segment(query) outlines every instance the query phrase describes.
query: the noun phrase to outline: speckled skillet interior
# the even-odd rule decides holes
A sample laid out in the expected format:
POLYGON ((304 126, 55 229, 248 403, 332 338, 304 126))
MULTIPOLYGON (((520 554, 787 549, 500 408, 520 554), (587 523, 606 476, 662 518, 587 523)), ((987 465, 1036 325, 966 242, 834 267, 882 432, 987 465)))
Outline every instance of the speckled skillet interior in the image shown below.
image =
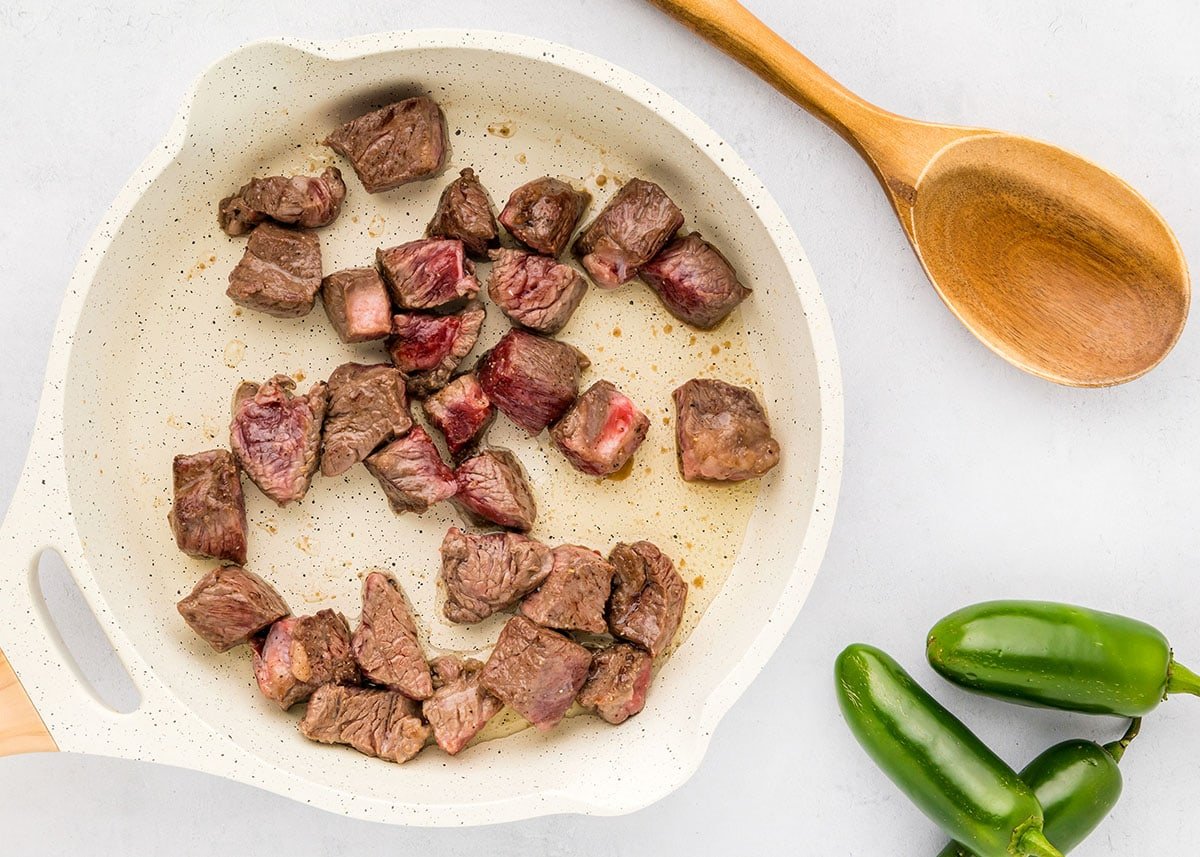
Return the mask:
MULTIPOLYGON (((212 731, 211 753, 236 758, 202 766, 334 809, 383 820, 444 824, 492 821, 549 811, 619 812, 649 803, 683 781, 699 762, 715 722, 761 665, 799 609, 823 552, 840 465, 840 395, 832 340, 811 272, 780 212, 751 174, 700 122, 651 88, 593 58, 512 36, 439 33, 383 36, 309 50, 277 43, 251 46, 219 62, 198 84, 182 148, 145 189, 98 262, 74 335, 65 381, 64 442, 71 509, 88 565, 108 609, 155 675, 212 731), (255 691, 246 648, 217 656, 183 626, 174 604, 212 564, 177 552, 167 525, 172 455, 227 445, 229 397, 238 382, 287 372, 305 388, 343 362, 386 360, 381 345, 345 346, 337 340, 320 306, 304 320, 281 320, 235 307, 224 295, 227 275, 245 247, 216 228, 215 203, 251 176, 316 170, 331 162, 343 168, 350 193, 340 219, 319 233, 325 271, 370 263, 375 249, 419 237, 444 184, 463 166, 473 166, 499 206, 516 185, 545 173, 585 185, 595 197, 589 218, 629 176, 660 182, 696 228, 729 256, 754 296, 716 332, 698 332, 671 318, 641 283, 610 293, 593 288, 561 337, 582 349, 594 362, 583 383, 609 378, 651 415, 652 429, 627 479, 596 480, 573 471, 543 436, 528 440, 501 416, 488 440, 516 451, 530 473, 540 512, 534 535, 551 543, 576 542, 605 551, 617 540, 651 539, 674 557, 691 586, 688 616, 676 648, 659 667, 646 710, 621 728, 575 716, 547 735, 528 730, 480 743, 453 760, 435 749, 400 767, 303 740, 294 729, 300 711, 282 714, 255 691), (758 389, 784 451, 782 464, 760 483, 725 486, 684 484, 675 470, 671 390, 692 376, 719 377, 758 389), (422 91, 435 96, 447 116, 453 155, 443 178, 368 195, 347 165, 317 142, 333 127, 381 103, 422 91)), ((395 516, 363 467, 341 478, 317 478, 305 501, 280 510, 247 481, 251 568, 276 584, 297 613, 333 606, 355 622, 363 571, 378 566, 394 572, 413 600, 430 651, 487 652, 505 617, 463 629, 444 622, 437 587, 438 543, 456 517, 448 505, 421 516, 395 516)), ((509 328, 491 304, 478 354, 509 328)))

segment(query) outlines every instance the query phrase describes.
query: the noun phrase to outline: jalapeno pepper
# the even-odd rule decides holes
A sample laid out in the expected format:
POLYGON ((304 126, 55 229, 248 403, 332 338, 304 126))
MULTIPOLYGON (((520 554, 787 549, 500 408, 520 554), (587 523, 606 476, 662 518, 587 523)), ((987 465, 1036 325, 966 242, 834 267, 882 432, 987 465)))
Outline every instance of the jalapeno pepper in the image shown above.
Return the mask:
POLYGON ((967 728, 920 687, 892 658, 876 648, 856 643, 842 652, 835 665, 837 692, 843 716, 856 738, 883 771, 943 830, 980 857, 1062 857, 1042 832, 1043 812, 1031 788, 967 728))
POLYGON ((939 621, 928 634, 927 655, 930 665, 946 679, 969 689, 1019 703, 1089 713, 1139 717, 1151 712, 1169 693, 1200 694, 1200 677, 1174 661, 1168 641, 1160 631, 1138 620, 1064 604, 1027 601, 994 601, 963 608, 939 621))
MULTIPOLYGON (((1122 739, 1102 746, 1092 741, 1078 740, 1065 741, 1044 751, 1020 772, 1021 779, 1032 788, 1043 809, 1045 836, 1065 854, 1085 839, 1112 809, 1121 794, 1122 778, 1118 763, 1139 729, 1140 720, 1135 719, 1122 739)), ((974 857, 971 852, 957 842, 951 842, 939 853, 938 857, 974 857)))

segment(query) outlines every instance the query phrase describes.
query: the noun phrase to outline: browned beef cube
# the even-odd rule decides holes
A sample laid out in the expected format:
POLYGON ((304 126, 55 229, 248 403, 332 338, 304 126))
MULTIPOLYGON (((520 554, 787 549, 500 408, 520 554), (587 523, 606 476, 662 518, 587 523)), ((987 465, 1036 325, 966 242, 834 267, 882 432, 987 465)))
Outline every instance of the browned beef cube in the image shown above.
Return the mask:
POLYGON ((319 244, 315 234, 307 231, 285 228, 266 222, 254 228, 242 258, 230 274, 227 294, 236 304, 282 318, 294 318, 306 315, 313 309, 316 294, 320 288, 322 274, 319 244))
POLYGON ((306 396, 294 396, 295 382, 285 375, 276 375, 262 386, 246 381, 235 391, 231 429, 231 447, 242 468, 262 491, 281 506, 303 498, 317 469, 322 427, 326 412, 328 396, 326 383, 315 383, 306 396))
POLYGON ((614 572, 612 565, 593 550, 575 545, 563 545, 553 549, 551 572, 538 590, 525 598, 521 605, 520 612, 531 620, 543 626, 563 630, 573 630, 602 634, 608 631, 605 616, 605 608, 609 598, 614 572))
POLYGON ((168 519, 180 550, 194 556, 210 557, 237 564, 245 564, 247 548, 247 526, 244 499, 238 466, 232 454, 223 448, 190 455, 177 455, 173 461, 174 500, 168 519))
POLYGON ((178 603, 177 608, 186 623, 219 653, 248 642, 252 636, 289 615, 289 608, 277 591, 260 577, 237 566, 223 566, 212 570, 200 580, 190 594, 178 603))
POLYGON ((479 680, 483 664, 473 659, 461 659, 456 656, 443 656, 432 662, 435 689, 432 696, 422 704, 423 714, 430 725, 437 744, 448 754, 455 755, 463 749, 502 708, 502 702, 482 687, 479 680))
POLYGON ((426 238, 385 249, 377 249, 377 263, 396 303, 404 309, 435 309, 457 304, 478 294, 479 284, 474 274, 474 265, 465 255, 463 242, 457 240, 438 238, 426 238))
POLYGON ((676 435, 678 459, 683 478, 688 481, 739 481, 760 477, 776 466, 780 457, 780 446, 771 434, 766 415, 757 398, 751 390, 714 379, 692 379, 672 392, 676 410, 676 435))
POLYGON ((583 353, 564 343, 515 329, 507 332, 491 351, 482 358, 476 371, 481 387, 495 406, 532 436, 560 418, 577 397, 580 371, 591 364, 583 353))
POLYGON ((488 248, 498 245, 498 228, 489 197, 471 168, 465 168, 460 173, 460 177, 449 184, 441 195, 435 214, 427 228, 426 234, 431 237, 441 237, 461 240, 468 254, 476 258, 487 260, 488 248))
POLYGON ((385 191, 415 180, 431 178, 443 169, 448 152, 444 118, 436 102, 424 95, 393 103, 359 117, 341 126, 326 138, 325 143, 350 161, 365 189, 371 193, 385 191))
POLYGON ((515 616, 506 624, 481 674, 481 684, 540 730, 548 730, 561 721, 587 678, 591 657, 588 650, 560 634, 537 625, 522 616, 515 616))
POLYGON ((620 724, 643 709, 651 678, 652 658, 648 653, 637 647, 624 643, 617 643, 594 654, 587 680, 579 694, 578 700, 581 705, 592 710, 609 723, 620 724))
POLYGON ((408 761, 422 750, 430 734, 430 729, 422 720, 416 703, 398 693, 387 691, 327 684, 319 688, 310 699, 298 729, 304 736, 320 743, 349 745, 362 754, 397 763, 408 761))
POLYGON ((468 522, 483 526, 490 523, 525 533, 532 528, 536 515, 536 504, 524 469, 519 460, 510 451, 503 449, 487 449, 469 458, 460 464, 455 473, 459 488, 454 501, 467 512, 468 522))
POLYGON ((322 302, 332 325, 342 341, 348 343, 360 343, 384 338, 391 333, 392 308, 387 289, 377 270, 373 268, 355 268, 332 273, 323 280, 321 291, 322 302))
POLYGON ((408 409, 404 375, 391 365, 347 363, 340 366, 332 373, 328 382, 329 406, 325 424, 321 471, 324 476, 340 475, 365 458, 382 444, 406 433, 412 427, 412 419, 408 409))
POLYGON ((451 315, 432 315, 416 313, 400 314, 393 317, 392 335, 386 343, 394 365, 406 375, 408 390, 413 396, 423 397, 444 386, 463 359, 475 345, 482 327, 486 312, 482 304, 471 300, 462 311, 451 315))
POLYGON ((649 428, 649 418, 610 382, 602 380, 596 383, 580 396, 550 431, 551 439, 575 468, 589 475, 606 476, 618 471, 628 462, 644 440, 649 428))
POLYGON ((352 650, 364 677, 368 680, 416 700, 428 699, 433 690, 430 669, 418 638, 416 625, 406 598, 396 581, 387 574, 378 571, 369 573, 364 581, 362 592, 363 607, 360 623, 352 638, 352 650))
POLYGON ((254 671, 258 685, 263 694, 285 710, 309 697, 319 686, 327 684, 352 684, 358 681, 358 670, 351 651, 350 631, 344 616, 325 608, 314 615, 284 618, 273 624, 264 641, 256 638, 252 642, 254 653, 254 671))
POLYGON ((309 176, 254 178, 235 194, 222 200, 219 206, 219 222, 222 229, 232 237, 246 233, 264 220, 310 228, 324 227, 337 217, 346 194, 346 187, 337 168, 329 167, 319 176, 309 176))
POLYGON ((379 481, 392 508, 398 514, 409 512, 423 513, 433 504, 450 498, 456 493, 457 485, 454 474, 445 463, 429 435, 419 426, 414 426, 407 435, 394 441, 365 460, 366 467, 379 481))
POLYGON ((439 391, 427 397, 422 404, 427 419, 432 426, 441 432, 452 455, 457 456, 474 445, 494 419, 496 410, 481 387, 475 374, 468 373, 453 380, 439 391))
POLYGON ((735 272, 726 259, 696 231, 668 243, 652 260, 641 267, 638 276, 656 292, 667 311, 686 323, 702 329, 714 328, 751 293, 739 281, 735 272))
POLYGON ((657 184, 634 178, 627 182, 575 241, 574 250, 597 286, 614 288, 634 278, 638 268, 650 261, 683 224, 682 213, 657 184))
POLYGON ((489 277, 488 292, 492 299, 510 319, 522 326, 537 332, 547 334, 555 333, 563 327, 580 304, 587 290, 586 281, 576 270, 548 257, 503 248, 491 251, 490 256, 494 263, 489 277))
POLYGON ((519 187, 512 194, 500 215, 500 221, 518 241, 537 252, 554 257, 560 255, 567 245, 578 221, 592 198, 586 191, 579 191, 562 181, 549 177, 542 177, 519 187))
POLYGON ((609 559, 616 573, 609 607, 608 624, 613 635, 638 644, 656 657, 667 649, 681 622, 687 595, 687 584, 677 572, 671 560, 650 542, 640 541, 631 545, 620 543, 610 552, 609 559))
POLYGON ((511 606, 542 583, 551 570, 551 550, 541 543, 520 534, 505 532, 475 534, 453 527, 448 530, 440 549, 442 559, 441 576, 448 590, 444 611, 447 618, 456 623, 474 623, 511 606))

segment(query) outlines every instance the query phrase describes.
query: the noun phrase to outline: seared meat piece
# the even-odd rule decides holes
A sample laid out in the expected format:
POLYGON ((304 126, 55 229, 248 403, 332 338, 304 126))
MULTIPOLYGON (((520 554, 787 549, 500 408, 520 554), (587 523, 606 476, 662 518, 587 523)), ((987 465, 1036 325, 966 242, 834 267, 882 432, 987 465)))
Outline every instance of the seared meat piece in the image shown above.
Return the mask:
POLYGON ((430 669, 418 638, 416 625, 404 594, 395 580, 385 573, 376 571, 368 574, 364 581, 362 592, 363 607, 360 623, 352 638, 353 653, 365 679, 416 700, 428 699, 433 690, 430 669))
POLYGON ((593 476, 606 476, 619 470, 627 463, 644 440, 649 428, 649 418, 637 409, 633 402, 607 380, 597 382, 580 396, 550 431, 551 439, 576 469, 593 476))
POLYGON ((409 182, 432 177, 443 169, 448 152, 444 118, 438 104, 429 97, 419 96, 394 103, 359 117, 343 125, 329 135, 324 143, 349 160, 365 189, 370 193, 385 191, 409 182))
POLYGON ((569 544, 553 548, 551 572, 538 590, 525 598, 519 611, 529 619, 543 626, 563 630, 573 630, 602 634, 608 630, 605 618, 605 607, 608 602, 614 573, 613 566, 596 552, 584 547, 569 544))
POLYGON ((471 168, 465 168, 460 173, 460 177, 449 184, 441 195, 435 214, 426 231, 427 236, 462 240, 467 253, 476 258, 486 259, 489 248, 498 245, 498 228, 489 197, 471 168))
POLYGON ((461 659, 456 656, 442 656, 432 662, 435 689, 432 696, 422 704, 423 715, 430 725, 437 744, 448 754, 455 755, 463 749, 502 708, 502 702, 480 685, 479 677, 484 665, 475 659, 461 659))
POLYGON ((305 738, 327 744, 347 744, 364 755, 398 763, 408 761, 422 750, 430 734, 430 728, 422 721, 417 704, 396 692, 327 684, 319 688, 312 696, 298 728, 305 738))
POLYGON ((667 649, 680 624, 687 595, 687 584, 677 572, 671 560, 650 542, 640 541, 630 545, 619 542, 608 555, 615 574, 608 616, 609 629, 613 635, 640 645, 656 657, 667 649))
POLYGON ((580 351, 565 343, 513 329, 507 332, 491 351, 482 358, 476 371, 481 386, 496 407, 531 435, 535 435, 562 416, 578 395, 579 373, 591 363, 580 351))
POLYGON ((351 652, 349 628, 343 616, 325 608, 314 615, 284 618, 274 623, 265 638, 252 640, 254 671, 258 685, 263 694, 286 710, 296 703, 308 698, 319 686, 327 684, 352 684, 358 681, 358 670, 351 652))
POLYGON ((751 390, 714 379, 692 379, 672 393, 676 409, 676 434, 678 458, 683 478, 688 481, 738 481, 760 477, 776 466, 780 457, 780 446, 772 437, 766 416, 756 396, 751 390))
POLYGON ((438 392, 427 397, 422 404, 427 419, 431 425, 441 432, 452 455, 458 456, 473 445, 493 421, 496 411, 473 373, 468 373, 453 380, 438 392))
POLYGON ((387 336, 391 330, 392 307, 387 289, 377 270, 373 268, 355 268, 332 273, 323 280, 321 290, 322 301, 328 316, 340 339, 347 343, 358 343, 381 339, 387 336))
POLYGON ((505 449, 487 449, 463 461, 454 473, 459 486, 455 501, 466 513, 469 522, 485 527, 490 523, 525 533, 532 528, 536 515, 536 504, 524 469, 517 457, 505 449))
POLYGON ((406 375, 408 391, 414 396, 423 397, 441 388, 476 343, 486 315, 483 305, 477 301, 470 301, 462 311, 451 315, 432 315, 416 313, 400 314, 393 317, 392 335, 387 342, 387 347, 394 365, 406 375))
POLYGON ((370 456, 364 462, 370 473, 378 479, 393 510, 398 514, 409 512, 423 513, 433 504, 450 498, 456 493, 457 485, 454 474, 445 463, 429 435, 419 426, 414 426, 409 433, 370 456))
POLYGON ((173 461, 174 500, 168 519, 179 549, 193 556, 209 557, 237 564, 245 564, 247 548, 247 524, 243 493, 238 466, 232 454, 223 448, 190 455, 177 455, 173 461))
POLYGON ((396 303, 404 309, 435 309, 473 298, 478 294, 479 284, 474 274, 474 264, 465 256, 463 243, 458 240, 439 238, 425 238, 386 249, 378 248, 376 256, 378 265, 396 303))
POLYGON ((319 176, 277 176, 261 179, 255 177, 235 194, 222 200, 219 205, 219 225, 230 236, 242 235, 267 218, 283 224, 292 224, 307 228, 323 227, 329 224, 337 217, 346 194, 346 187, 337 168, 329 167, 319 176))
POLYGON ((591 660, 588 650, 564 636, 535 624, 522 616, 515 616, 506 624, 481 674, 481 684, 540 730, 548 730, 560 722, 586 680, 591 660))
POLYGON ((404 375, 388 364, 368 365, 348 362, 334 370, 328 382, 329 406, 325 424, 321 471, 324 476, 335 476, 346 472, 354 464, 363 460, 382 444, 406 433, 412 427, 412 419, 408 409, 404 375))
POLYGON ((537 252, 554 257, 560 255, 567 245, 578 221, 592 198, 586 191, 579 191, 562 181, 544 176, 514 190, 498 219, 518 241, 537 252))
POLYGON ((501 248, 489 254, 494 263, 489 277, 488 292, 492 299, 511 320, 527 328, 543 334, 555 333, 565 325, 584 297, 587 287, 586 281, 576 270, 551 258, 509 249, 501 248))
POLYGON ((213 569, 198 582, 192 592, 178 603, 177 608, 186 623, 218 652, 223 652, 247 642, 253 636, 290 613, 288 606, 276 590, 260 577, 237 566, 224 566, 213 569))
POLYGON ((683 224, 683 215, 657 184, 634 178, 624 185, 600 213, 584 230, 575 242, 574 250, 593 280, 601 287, 614 288, 634 278, 638 268, 650 261, 683 224))
POLYGON ((640 268, 638 276, 656 292, 667 311, 686 323, 702 329, 711 329, 725 319, 750 293, 739 281, 735 272, 726 259, 696 231, 668 243, 652 260, 640 268))
POLYGON ((593 710, 608 723, 619 724, 643 709, 651 677, 652 657, 642 649, 625 643, 617 643, 594 654, 587 680, 578 696, 580 705, 593 710))
POLYGON ((252 231, 242 259, 229 275, 229 286, 226 293, 236 304, 281 318, 294 318, 306 315, 313 309, 316 294, 320 288, 322 272, 319 242, 312 232, 281 227, 265 221, 252 231))
POLYGON ((327 408, 328 395, 326 383, 315 383, 306 396, 294 396, 295 382, 286 375, 277 375, 261 386, 244 381, 235 392, 231 428, 231 447, 244 471, 266 495, 282 506, 305 495, 317 468, 322 426, 327 408))
POLYGON ((501 532, 475 534, 453 527, 448 530, 440 549, 442 560, 441 575, 447 589, 447 599, 444 609, 445 616, 455 623, 474 623, 511 606, 542 583, 551 570, 551 550, 543 544, 520 534, 501 532))

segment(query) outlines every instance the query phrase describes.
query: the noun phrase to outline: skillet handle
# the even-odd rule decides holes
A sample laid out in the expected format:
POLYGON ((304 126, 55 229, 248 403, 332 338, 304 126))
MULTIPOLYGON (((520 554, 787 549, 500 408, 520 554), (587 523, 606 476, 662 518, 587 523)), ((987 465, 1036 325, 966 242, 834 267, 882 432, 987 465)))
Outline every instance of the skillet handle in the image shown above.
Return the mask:
POLYGON ((39 752, 54 752, 58 748, 3 652, 0 650, 0 756, 39 752))

